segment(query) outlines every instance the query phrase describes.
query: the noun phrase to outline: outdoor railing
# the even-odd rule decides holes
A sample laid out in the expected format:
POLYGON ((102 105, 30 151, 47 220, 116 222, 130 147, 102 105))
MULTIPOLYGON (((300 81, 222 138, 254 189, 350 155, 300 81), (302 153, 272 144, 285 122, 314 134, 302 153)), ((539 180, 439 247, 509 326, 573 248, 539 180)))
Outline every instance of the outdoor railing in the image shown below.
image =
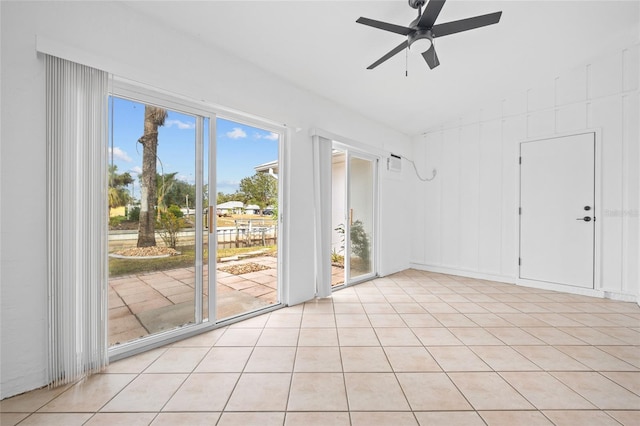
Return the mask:
MULTIPOLYGON (((270 219, 249 219, 247 220, 236 220, 234 226, 220 227, 216 229, 217 240, 219 248, 244 247, 261 245, 263 246, 272 245, 276 245, 278 232, 276 222, 270 219)), ((135 246, 138 236, 138 230, 130 230, 128 231, 109 231, 109 238, 110 251, 135 246)), ((188 242, 193 242, 195 239, 195 230, 191 228, 181 230, 176 234, 180 245, 188 242)), ((162 244, 162 240, 160 234, 156 232, 156 240, 158 244, 162 244)), ((204 229, 205 240, 209 229, 204 229)))

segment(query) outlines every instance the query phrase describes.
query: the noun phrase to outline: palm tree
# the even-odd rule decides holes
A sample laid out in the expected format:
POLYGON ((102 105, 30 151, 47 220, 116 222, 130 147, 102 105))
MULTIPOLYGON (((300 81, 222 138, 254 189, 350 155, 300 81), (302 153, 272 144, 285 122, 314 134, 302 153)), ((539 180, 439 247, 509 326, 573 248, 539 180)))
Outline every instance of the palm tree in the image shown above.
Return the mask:
POLYGON ((141 180, 141 203, 137 247, 148 247, 156 245, 155 234, 155 219, 156 199, 156 170, 158 135, 158 127, 163 126, 168 114, 166 110, 155 106, 145 105, 144 135, 137 141, 143 145, 143 158, 141 180))
POLYGON ((171 190, 177 182, 176 178, 177 172, 163 174, 158 176, 156 182, 157 182, 158 194, 157 198, 158 202, 157 204, 158 208, 157 216, 160 221, 161 213, 166 212, 168 207, 165 202, 165 197, 171 190))
POLYGON ((124 206, 130 202, 131 197, 127 191, 126 187, 134 181, 128 172, 126 172, 121 174, 117 173, 117 165, 109 165, 109 186, 108 191, 109 207, 114 208, 124 206))

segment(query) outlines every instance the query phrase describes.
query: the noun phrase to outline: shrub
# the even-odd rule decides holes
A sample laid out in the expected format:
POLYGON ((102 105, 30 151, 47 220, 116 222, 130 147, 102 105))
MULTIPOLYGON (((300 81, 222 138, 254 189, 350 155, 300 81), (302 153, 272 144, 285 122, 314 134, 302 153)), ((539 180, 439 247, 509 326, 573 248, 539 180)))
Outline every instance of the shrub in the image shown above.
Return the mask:
POLYGON ((332 251, 331 258, 331 263, 333 264, 344 265, 344 256, 336 252, 335 249, 332 251))
POLYGON ((178 205, 172 205, 167 209, 167 213, 171 213, 172 214, 177 218, 181 218, 183 217, 183 213, 178 205))
POLYGON ((140 207, 138 206, 134 206, 136 207, 131 208, 128 213, 129 220, 134 221, 139 221, 140 211, 140 207))
POLYGON ((115 227, 121 224, 122 222, 126 220, 126 217, 122 216, 114 216, 109 218, 109 226, 111 227, 115 227))
POLYGON ((181 217, 177 217, 173 212, 167 211, 166 213, 162 213, 159 221, 157 230, 166 246, 175 249, 177 245, 178 235, 177 235, 181 228, 185 226, 185 221, 181 217))
POLYGON ((357 220, 352 224, 350 233, 352 252, 362 260, 364 268, 368 269, 370 265, 370 245, 369 238, 364 228, 362 221, 357 220))
MULTIPOLYGON (((353 254, 361 259, 364 268, 368 269, 370 265, 370 244, 369 237, 364 228, 363 222, 360 220, 356 220, 351 226, 350 232, 351 246, 351 250, 353 254)), ((344 224, 339 224, 334 230, 341 235, 341 242, 340 251, 343 252, 345 243, 345 228, 344 224)), ((332 260, 334 256, 332 252, 332 260)))

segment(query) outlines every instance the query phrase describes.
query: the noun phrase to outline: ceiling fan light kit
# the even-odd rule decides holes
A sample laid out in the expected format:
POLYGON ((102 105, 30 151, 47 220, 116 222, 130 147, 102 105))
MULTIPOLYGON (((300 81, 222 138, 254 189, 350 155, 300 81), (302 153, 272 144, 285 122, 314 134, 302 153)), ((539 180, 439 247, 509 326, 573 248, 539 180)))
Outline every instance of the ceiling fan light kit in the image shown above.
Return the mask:
POLYGON ((408 46, 411 49, 421 53, 427 51, 433 44, 433 37, 430 30, 417 30, 407 36, 408 46))
POLYGON ((434 38, 470 30, 498 23, 503 12, 497 12, 436 25, 435 22, 446 0, 430 0, 422 13, 422 8, 425 4, 426 0, 408 0, 409 6, 418 10, 418 17, 406 27, 362 17, 358 18, 356 22, 365 25, 406 36, 406 40, 371 65, 366 69, 373 69, 405 49, 409 49, 421 52, 423 57, 431 70, 440 64, 434 46, 434 38))

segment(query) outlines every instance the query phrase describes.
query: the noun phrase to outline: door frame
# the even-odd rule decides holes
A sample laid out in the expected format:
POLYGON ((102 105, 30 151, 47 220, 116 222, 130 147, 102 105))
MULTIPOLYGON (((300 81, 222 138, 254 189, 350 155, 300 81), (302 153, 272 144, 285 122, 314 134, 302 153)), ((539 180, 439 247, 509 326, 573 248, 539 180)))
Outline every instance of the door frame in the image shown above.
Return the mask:
MULTIPOLYGON (((166 91, 124 79, 113 77, 108 95, 165 107, 189 114, 194 114, 199 121, 200 117, 209 118, 208 139, 201 135, 200 142, 196 131, 196 174, 200 170, 204 175, 204 144, 209 144, 209 158, 208 183, 203 180, 197 193, 196 199, 202 215, 202 187, 206 182, 215 189, 216 179, 216 119, 219 117, 273 132, 280 135, 278 150, 279 173, 278 180, 279 213, 278 222, 278 242, 279 246, 278 263, 278 282, 277 287, 278 303, 240 315, 220 320, 216 320, 216 299, 217 286, 215 266, 206 283, 203 278, 202 268, 206 262, 216 264, 216 256, 210 253, 208 259, 200 258, 201 265, 194 264, 196 276, 194 307, 194 323, 187 326, 174 328, 147 336, 108 348, 109 361, 112 362, 172 343, 243 320, 286 306, 289 282, 285 267, 285 256, 288 257, 288 223, 283 217, 288 217, 289 197, 286 191, 287 174, 286 153, 290 137, 290 131, 285 125, 219 106, 201 102, 166 91), (209 296, 208 300, 209 318, 205 323, 203 316, 203 302, 202 297, 205 286, 209 286, 209 296)), ((200 237, 197 231, 196 250, 200 239, 200 248, 203 239, 209 239, 210 234, 200 237)), ((215 207, 215 201, 210 196, 209 203, 215 207)))
POLYGON ((514 258, 516 274, 516 284, 524 286, 591 296, 602 296, 604 292, 602 288, 601 275, 601 260, 602 210, 602 164, 601 130, 597 128, 591 129, 580 131, 558 133, 545 137, 530 138, 517 142, 518 147, 514 161, 517 166, 516 181, 516 204, 514 208, 514 220, 516 232, 516 242, 517 252, 514 258), (557 139, 586 134, 593 134, 595 143, 594 160, 594 215, 596 219, 594 223, 594 261, 593 276, 594 289, 585 288, 520 278, 520 267, 519 263, 521 240, 521 227, 519 209, 521 205, 521 166, 520 161, 522 144, 527 143, 557 139))
POLYGON ((350 168, 350 159, 354 156, 361 159, 373 162, 373 208, 372 245, 371 243, 372 254, 371 258, 373 263, 371 272, 357 277, 354 281, 350 277, 350 262, 346 259, 351 247, 350 229, 345 218, 345 243, 344 280, 343 284, 337 285, 332 290, 344 288, 352 285, 371 280, 379 276, 378 268, 379 266, 379 247, 378 243, 380 234, 379 221, 380 208, 379 201, 380 182, 379 177, 380 169, 379 171, 380 157, 354 147, 348 144, 334 140, 332 140, 332 148, 343 151, 345 156, 345 198, 344 202, 345 208, 348 211, 351 198, 349 181, 351 173, 350 168))

